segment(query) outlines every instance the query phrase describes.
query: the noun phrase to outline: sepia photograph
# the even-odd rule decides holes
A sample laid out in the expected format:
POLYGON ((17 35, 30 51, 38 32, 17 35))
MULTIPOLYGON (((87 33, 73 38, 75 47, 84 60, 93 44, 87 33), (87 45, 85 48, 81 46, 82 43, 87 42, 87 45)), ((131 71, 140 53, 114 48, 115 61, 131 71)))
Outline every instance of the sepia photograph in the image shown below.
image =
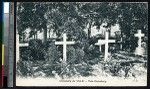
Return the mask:
POLYGON ((147 72, 148 64, 147 66, 148 58, 148 2, 17 2, 16 19, 16 82, 16 86, 147 86, 147 72))

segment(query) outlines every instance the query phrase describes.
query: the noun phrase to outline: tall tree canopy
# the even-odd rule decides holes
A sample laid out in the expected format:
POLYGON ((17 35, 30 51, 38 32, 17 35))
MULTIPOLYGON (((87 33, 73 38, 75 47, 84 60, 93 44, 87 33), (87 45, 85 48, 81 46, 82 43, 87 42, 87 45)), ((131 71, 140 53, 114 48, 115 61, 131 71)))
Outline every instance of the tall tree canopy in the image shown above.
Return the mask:
POLYGON ((122 34, 126 35, 127 38, 124 39, 127 39, 132 38, 134 33, 139 29, 140 29, 146 34, 147 34, 148 26, 148 20, 147 22, 148 16, 148 5, 145 3, 119 3, 113 2, 115 3, 109 2, 103 2, 98 3, 84 2, 85 3, 79 2, 62 2, 58 3, 54 2, 51 2, 47 3, 20 3, 18 4, 17 15, 17 28, 19 32, 19 35, 23 33, 25 29, 30 28, 32 29, 30 33, 31 36, 36 34, 37 31, 44 31, 44 39, 46 42, 47 36, 47 29, 51 30, 52 28, 54 33, 59 37, 63 32, 67 32, 69 33, 76 38, 82 38, 86 37, 90 39, 91 31, 91 27, 94 25, 98 27, 99 28, 101 24, 105 22, 107 24, 106 28, 110 28, 113 25, 117 23, 119 24, 122 32, 122 34), (87 29, 87 35, 83 30, 87 29), (49 28, 46 27, 49 26, 49 28))
POLYGON ((37 31, 39 31, 43 30, 45 34, 44 33, 45 38, 44 36, 45 41, 47 37, 46 38, 47 34, 47 25, 46 27, 47 21, 44 16, 47 10, 47 8, 46 4, 36 3, 20 3, 18 4, 17 13, 18 11, 17 16, 17 25, 18 33, 21 34, 28 28, 32 29, 31 30, 30 32, 30 36, 35 35, 36 35, 37 31))
POLYGON ((127 46, 128 49, 129 45, 131 46, 132 47, 129 47, 134 49, 135 47, 134 34, 138 32, 136 31, 140 29, 141 31, 142 29, 142 31, 146 36, 144 37, 147 37, 148 27, 148 5, 145 3, 120 3, 118 7, 119 12, 120 14, 118 20, 119 23, 121 28, 120 27, 122 34, 124 34, 126 36, 124 40, 127 42, 125 46, 127 46))

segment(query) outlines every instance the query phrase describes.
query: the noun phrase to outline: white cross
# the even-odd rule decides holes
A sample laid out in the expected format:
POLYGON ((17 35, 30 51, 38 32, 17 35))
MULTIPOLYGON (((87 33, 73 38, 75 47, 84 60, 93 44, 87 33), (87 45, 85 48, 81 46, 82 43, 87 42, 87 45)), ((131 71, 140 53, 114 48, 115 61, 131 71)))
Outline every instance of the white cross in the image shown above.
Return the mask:
POLYGON ((138 39, 138 47, 141 48, 141 43, 142 39, 140 38, 144 37, 144 34, 141 33, 141 30, 138 30, 138 33, 134 34, 135 37, 138 37, 139 41, 138 39))
POLYGON ((21 43, 20 45, 19 40, 19 34, 17 34, 16 37, 16 64, 18 62, 20 58, 20 54, 19 49, 21 47, 26 47, 30 45, 27 43, 21 43))
MULTIPOLYGON (((98 40, 98 43, 94 44, 97 45, 102 46, 100 45, 105 44, 105 50, 104 61, 106 61, 108 56, 108 44, 111 43, 115 43, 115 40, 109 40, 108 37, 109 39, 109 34, 107 30, 105 33, 105 40, 98 40)), ((100 50, 101 52, 101 48, 100 46, 100 50)))
POLYGON ((75 44, 75 42, 73 41, 69 41, 65 40, 67 39, 66 33, 64 33, 63 36, 63 41, 58 41, 54 43, 57 45, 63 45, 63 63, 66 63, 67 55, 66 57, 67 54, 67 52, 66 49, 67 51, 66 46, 68 45, 75 44))
POLYGON ((105 40, 98 40, 97 44, 96 42, 95 45, 99 46, 99 49, 101 53, 101 45, 105 44, 105 40))

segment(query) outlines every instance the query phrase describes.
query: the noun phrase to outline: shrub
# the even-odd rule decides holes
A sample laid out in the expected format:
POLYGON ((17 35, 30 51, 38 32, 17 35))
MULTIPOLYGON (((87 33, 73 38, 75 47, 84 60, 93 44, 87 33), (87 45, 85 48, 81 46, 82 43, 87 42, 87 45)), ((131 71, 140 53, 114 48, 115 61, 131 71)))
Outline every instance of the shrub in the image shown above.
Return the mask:
POLYGON ((32 62, 31 61, 27 61, 19 60, 17 64, 17 73, 16 71, 17 75, 25 77, 32 76, 34 75, 34 72, 32 66, 32 62))
MULTIPOLYGON (((25 76, 34 76, 34 74, 35 74, 37 70, 36 69, 34 68, 41 65, 43 65, 36 62, 40 60, 45 60, 44 55, 44 48, 42 42, 43 41, 36 39, 38 40, 30 40, 29 43, 29 47, 24 47, 20 48, 20 59, 18 63, 17 64, 17 71, 18 75, 25 76)), ((40 70, 38 70, 38 71, 42 71, 40 70)))
POLYGON ((31 54, 30 55, 33 59, 34 60, 45 60, 44 56, 45 54, 45 50, 41 40, 37 39, 35 40, 30 40, 29 43, 29 50, 31 50, 31 54))
MULTIPOLYGON (((20 75, 27 76, 31 76, 35 77, 42 76, 47 76, 51 77, 55 76, 54 72, 58 74, 60 76, 65 76, 70 77, 74 75, 78 75, 87 76, 91 75, 92 69, 91 65, 98 63, 99 59, 99 54, 100 54, 96 47, 94 45, 88 46, 86 48, 81 45, 83 43, 81 42, 74 46, 67 46, 67 61, 66 59, 67 64, 66 65, 62 65, 62 61, 63 51, 63 47, 61 46, 57 46, 55 45, 55 41, 51 40, 48 41, 44 43, 41 42, 43 41, 36 39, 38 40, 30 40, 29 43, 29 47, 21 50, 22 53, 21 60, 18 64, 18 74, 21 73, 20 75), (86 53, 85 51, 86 49, 86 53)), ((86 45, 85 43, 84 45, 86 45)))
POLYGON ((74 47, 68 47, 67 50, 67 65, 65 65, 62 69, 61 74, 60 72, 60 76, 72 77, 72 75, 76 75, 87 76, 91 75, 92 67, 87 64, 84 60, 85 56, 84 58, 85 54, 84 51, 82 49, 78 48, 74 49, 74 47))
POLYGON ((52 72, 52 71, 56 71, 56 73, 60 73, 61 69, 60 71, 61 63, 60 59, 61 55, 59 54, 61 54, 58 50, 56 46, 55 47, 55 42, 53 41, 47 41, 45 44, 45 48, 46 52, 45 53, 45 58, 44 56, 45 60, 45 64, 43 66, 44 74, 45 72, 46 76, 54 76, 52 72))

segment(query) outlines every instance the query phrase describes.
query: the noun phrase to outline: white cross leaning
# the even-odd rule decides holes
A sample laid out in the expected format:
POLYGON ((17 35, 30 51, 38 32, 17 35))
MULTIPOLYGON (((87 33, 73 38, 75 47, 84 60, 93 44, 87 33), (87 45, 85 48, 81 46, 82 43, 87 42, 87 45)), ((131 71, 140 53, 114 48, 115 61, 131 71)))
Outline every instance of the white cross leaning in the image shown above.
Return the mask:
POLYGON ((63 63, 66 63, 67 57, 67 52, 66 49, 67 51, 66 46, 68 45, 75 44, 75 41, 67 41, 67 37, 65 32, 63 35, 63 41, 58 41, 54 43, 57 45, 63 45, 63 63))
POLYGON ((108 56, 108 44, 111 43, 115 43, 115 40, 109 40, 108 37, 109 39, 109 34, 107 30, 105 33, 105 40, 98 40, 98 43, 94 44, 100 46, 100 52, 101 50, 101 45, 104 44, 105 44, 105 50, 104 61, 106 61, 108 56))
POLYGON ((138 47, 141 48, 141 45, 142 37, 144 37, 144 34, 141 33, 141 30, 138 30, 138 33, 134 34, 135 37, 138 37, 138 47))

